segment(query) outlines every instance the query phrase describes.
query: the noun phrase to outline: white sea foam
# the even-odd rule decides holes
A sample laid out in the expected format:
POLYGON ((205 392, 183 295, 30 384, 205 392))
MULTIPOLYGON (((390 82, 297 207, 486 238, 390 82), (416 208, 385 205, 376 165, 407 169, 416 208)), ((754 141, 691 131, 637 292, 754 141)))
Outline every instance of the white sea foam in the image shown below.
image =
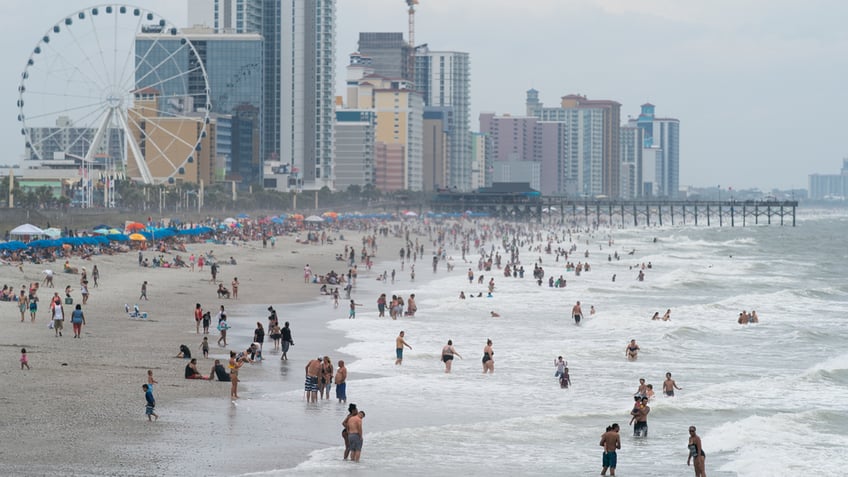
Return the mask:
POLYGON ((475 255, 448 275, 442 266, 434 277, 428 261, 418 262, 416 283, 395 263, 382 264, 379 271, 397 269, 399 281, 393 286, 373 280, 378 271, 361 273, 355 297, 363 305, 355 320, 337 319, 328 325, 353 340, 339 351, 356 356, 349 369, 375 377, 350 380, 348 395, 368 412, 363 462, 355 469, 340 460, 341 448, 320 449, 290 473, 432 474, 487 475, 586 475, 600 468, 599 436, 612 421, 621 423, 624 446, 618 457, 621 475, 685 476, 686 428, 694 423, 703 437, 710 476, 802 475, 813 469, 823 475, 840 474, 845 463, 841 451, 848 442, 826 423, 840 417, 826 413, 848 407, 844 391, 848 354, 834 354, 832 346, 845 342, 844 307, 848 293, 826 247, 818 247, 818 236, 842 235, 846 217, 826 211, 802 220, 797 228, 757 227, 669 227, 614 230, 615 245, 607 246, 608 232, 572 236, 579 249, 569 261, 589 261, 593 268, 577 277, 551 255, 541 254, 546 275, 542 287, 531 280, 532 262, 541 255, 521 248, 525 279, 506 278, 499 270, 479 272, 475 255), (675 398, 656 397, 650 417, 651 438, 640 442, 629 437, 629 410, 640 376, 652 383, 658 396, 667 370, 682 389, 675 398), (375 303, 378 293, 416 295, 420 310, 416 318, 377 319, 375 303), (553 359, 560 354, 568 360, 574 387, 561 391, 554 378, 553 359), (463 358, 454 360, 454 374, 446 375, 439 360, 440 349, 450 338, 463 358), (482 376, 480 358, 487 337, 494 341, 496 374, 482 376), (496 280, 495 296, 485 299, 485 285, 469 284, 465 276, 468 267, 496 280), (401 329, 414 349, 405 351, 403 366, 394 366, 394 340, 401 329), (638 362, 626 362, 623 347, 632 337, 643 347, 638 362), (757 309, 761 324, 741 326, 735 320, 740 310, 757 309), (580 299, 586 319, 578 328, 569 317, 572 304, 580 299), (565 289, 548 288, 547 277, 563 275, 569 281, 565 289), (672 309, 671 322, 650 321, 651 314, 672 309), (637 266, 651 261, 644 283, 636 280, 637 266), (484 294, 479 298, 458 299, 459 292, 484 294), (607 261, 607 255, 617 251, 622 259, 607 261))

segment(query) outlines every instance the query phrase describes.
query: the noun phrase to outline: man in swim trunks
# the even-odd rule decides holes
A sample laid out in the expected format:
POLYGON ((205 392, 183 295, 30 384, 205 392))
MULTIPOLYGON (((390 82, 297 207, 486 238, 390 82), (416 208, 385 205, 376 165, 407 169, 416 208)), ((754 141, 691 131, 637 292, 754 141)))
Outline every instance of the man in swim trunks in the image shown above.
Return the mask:
POLYGON ((702 448, 700 437, 696 434, 696 430, 695 426, 689 426, 689 433, 690 436, 688 441, 689 455, 687 459, 687 466, 689 466, 694 457, 694 469, 696 477, 706 477, 705 468, 705 454, 702 448))
POLYGON ((305 382, 305 389, 307 400, 307 402, 317 402, 318 396, 318 377, 321 370, 322 358, 310 360, 307 364, 305 370, 306 375, 305 382))
POLYGON ((354 462, 359 462, 363 441, 362 419, 364 418, 365 414, 362 410, 356 414, 351 416, 347 419, 348 441, 350 449, 350 460, 354 462))
POLYGON ((647 437, 648 432, 647 417, 650 411, 650 407, 648 405, 648 398, 643 396, 641 407, 637 412, 634 408, 635 416, 634 435, 636 437, 647 437))
POLYGON ((665 396, 670 397, 674 397, 674 389, 681 390, 676 384, 676 383, 671 377, 671 373, 667 371, 666 375, 666 379, 663 384, 663 391, 665 396))
POLYGON ((616 450, 621 448, 619 429, 620 429, 618 424, 614 422, 601 437, 600 444, 604 449, 602 461, 602 470, 601 475, 605 475, 608 468, 611 476, 615 476, 615 471, 617 463, 617 457, 616 450))
POLYGON ((575 322, 575 324, 579 325, 583 315, 582 316, 582 311, 581 306, 579 301, 578 300, 574 306, 573 305, 572 311, 572 315, 575 322))
POLYGON ((411 351, 412 348, 404 339, 405 334, 404 331, 400 331, 399 335, 396 339, 396 358, 395 365, 401 365, 403 358, 403 350, 404 346, 408 347, 411 351))

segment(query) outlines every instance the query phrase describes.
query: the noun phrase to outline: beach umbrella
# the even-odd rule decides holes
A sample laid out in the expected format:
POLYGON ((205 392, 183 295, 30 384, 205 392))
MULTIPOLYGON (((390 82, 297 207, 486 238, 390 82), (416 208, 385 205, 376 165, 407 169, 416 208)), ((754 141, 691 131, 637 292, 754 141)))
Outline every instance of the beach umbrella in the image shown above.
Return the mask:
POLYGON ((11 241, 0 244, 0 250, 8 250, 12 251, 19 250, 27 248, 26 244, 20 241, 11 241))
POLYGON ((234 218, 230 217, 223 219, 223 223, 228 224, 232 224, 237 222, 238 221, 234 218))
POLYGON ((62 233, 63 232, 59 229, 54 227, 49 228, 44 230, 44 234, 51 238, 57 238, 61 237, 62 233))
POLYGON ((101 235, 106 235, 110 233, 110 231, 106 228, 100 228, 93 230, 93 233, 101 235))
POLYGON ((110 227, 110 226, 103 224, 99 224, 101 225, 94 226, 92 229, 92 230, 105 229, 109 229, 110 227))
POLYGON ((129 240, 136 241, 143 241, 147 240, 145 236, 139 233, 135 233, 128 236, 129 240))
POLYGON ((283 224, 284 222, 284 220, 278 217, 275 217, 271 219, 271 222, 275 224, 283 224))
POLYGON ((407 217, 417 217, 418 215, 416 212, 412 211, 405 211, 403 215, 407 217))
POLYGON ((315 223, 324 222, 324 220, 322 217, 315 215, 311 215, 305 219, 306 222, 315 223))
POLYGON ((244 213, 241 213, 237 215, 237 218, 242 219, 246 219, 250 217, 249 215, 244 213))
POLYGON ((301 214, 293 214, 288 218, 298 221, 304 220, 304 216, 301 214))
POLYGON ((29 224, 23 224, 10 231, 10 235, 43 235, 44 231, 36 226, 29 224))
POLYGON ((119 230, 114 228, 110 228, 107 232, 108 235, 118 234, 122 234, 123 233, 119 230))
POLYGON ((145 225, 141 223, 137 222, 132 222, 126 225, 126 229, 131 231, 133 230, 137 230, 144 229, 145 225))
POLYGON ((121 242, 130 240, 129 239, 129 237, 124 234, 119 233, 115 234, 109 234, 104 237, 110 241, 117 241, 121 242))

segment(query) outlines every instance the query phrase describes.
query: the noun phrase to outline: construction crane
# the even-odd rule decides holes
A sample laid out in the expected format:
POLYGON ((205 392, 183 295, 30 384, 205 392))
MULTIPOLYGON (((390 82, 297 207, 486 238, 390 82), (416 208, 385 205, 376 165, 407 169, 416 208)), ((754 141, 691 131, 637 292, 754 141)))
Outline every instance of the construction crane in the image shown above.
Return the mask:
POLYGON ((414 81, 415 59, 415 44, 414 40, 415 24, 415 5, 419 5, 419 0, 405 0, 408 7, 408 36, 410 51, 409 49, 408 68, 408 81, 414 81))

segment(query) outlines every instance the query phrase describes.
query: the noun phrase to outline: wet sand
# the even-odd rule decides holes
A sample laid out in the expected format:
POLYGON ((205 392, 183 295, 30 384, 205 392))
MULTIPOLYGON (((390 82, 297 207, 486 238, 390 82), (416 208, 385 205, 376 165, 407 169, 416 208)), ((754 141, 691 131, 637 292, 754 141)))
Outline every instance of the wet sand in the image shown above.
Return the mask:
MULTIPOLYGON (((319 286, 303 282, 303 266, 308 262, 315 273, 346 272, 345 262, 335 261, 335 254, 343 251, 345 243, 361 248, 361 234, 344 231, 347 241, 324 246, 296 244, 293 237, 279 238, 275 249, 252 241, 241 247, 191 243, 183 257, 212 250, 220 262, 234 256, 238 265, 222 265, 218 277, 229 288, 234 275, 240 279, 239 300, 218 300, 208 267, 202 271, 137 267, 137 252, 85 259, 71 258, 71 266, 91 268, 97 264, 101 275, 99 288, 90 287, 90 301, 83 307, 87 322, 80 339, 75 339, 68 319, 61 339, 47 328, 49 296, 71 284, 75 303, 80 303, 79 275, 61 273, 63 260, 47 265, 26 264, 22 273, 14 266, 0 265, 0 281, 19 290, 22 285, 41 280, 44 268, 55 270, 54 289, 41 288, 37 321, 31 324, 28 312, 22 324, 16 303, 0 303, 4 325, 0 341, 0 373, 4 384, 0 397, 3 413, 0 429, 5 437, 0 448, 0 475, 231 475, 291 467, 304 460, 311 450, 342 444, 339 434, 345 406, 334 401, 307 405, 302 397, 303 367, 310 358, 329 353, 334 362, 345 357, 333 351, 345 345, 343 334, 327 330, 326 321, 347 312, 344 299, 336 311, 328 301, 316 302, 319 286), (267 326, 267 305, 277 307, 281 322, 291 321, 295 344, 289 352, 290 362, 281 362, 266 337, 266 362, 242 367, 239 403, 229 401, 229 383, 187 380, 182 377, 186 361, 175 357, 181 344, 189 345, 202 373, 208 373, 213 359, 247 347, 257 321, 267 326), (202 337, 195 333, 193 311, 195 302, 214 313, 210 339, 210 359, 204 360, 198 348, 202 337), (143 385, 149 368, 155 373, 158 422, 148 423, 144 413, 143 385), (220 304, 225 304, 231 324, 229 348, 217 348, 214 315, 220 304), (147 320, 128 319, 123 305, 136 303, 150 315, 147 320), (21 372, 19 361, 21 347, 27 348, 31 370, 21 372), (148 301, 137 302, 142 281, 149 281, 148 301), (312 419, 314 414, 338 415, 339 419, 312 419), (303 306, 282 306, 287 303, 309 303, 303 306)), ((388 258, 402 243, 396 238, 380 238, 377 259, 388 258)))

